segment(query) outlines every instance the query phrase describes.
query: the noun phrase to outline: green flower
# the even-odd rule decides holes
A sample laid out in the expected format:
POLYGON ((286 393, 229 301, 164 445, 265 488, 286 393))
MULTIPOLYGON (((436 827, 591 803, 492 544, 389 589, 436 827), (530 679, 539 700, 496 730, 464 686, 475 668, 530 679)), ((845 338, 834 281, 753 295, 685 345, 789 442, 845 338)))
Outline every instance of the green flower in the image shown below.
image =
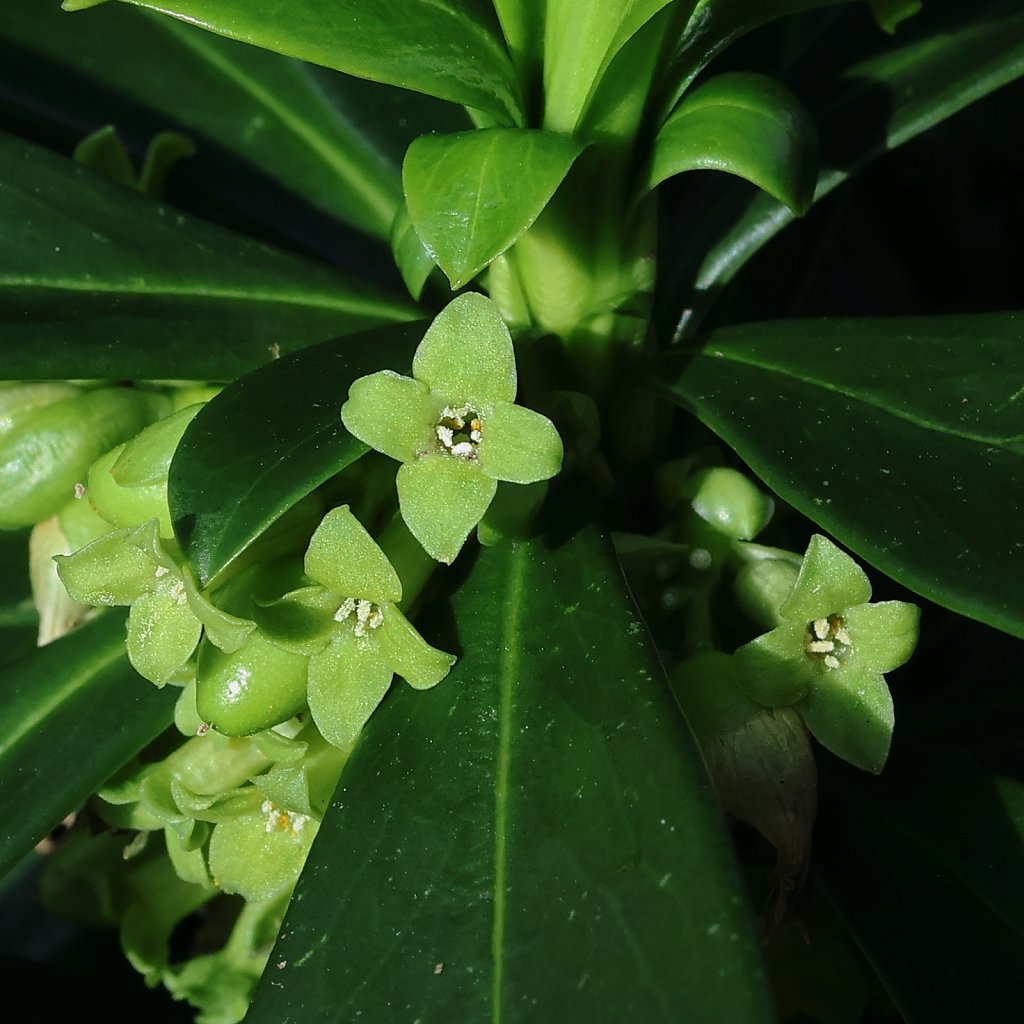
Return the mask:
POLYGON ((740 648, 735 654, 739 683, 749 697, 768 707, 794 706, 816 739, 834 753, 861 768, 878 773, 886 761, 894 723, 893 702, 883 675, 908 661, 917 641, 919 611, 916 606, 897 601, 870 604, 871 582, 855 561, 820 534, 811 539, 795 584, 779 610, 779 626, 740 648))
POLYGON ((417 689, 430 688, 446 676, 456 658, 428 645, 396 606, 402 600, 402 585, 391 563, 346 505, 330 511, 312 536, 305 558, 305 572, 317 585, 298 589, 254 612, 260 629, 267 638, 284 649, 309 656, 308 701, 311 714, 322 735, 337 747, 348 749, 386 693, 396 673, 417 689))
POLYGON ((513 403, 518 389, 512 338, 494 303, 480 294, 466 293, 453 300, 434 320, 413 357, 413 378, 385 370, 354 381, 340 415, 349 432, 373 448, 403 463, 396 478, 401 513, 410 531, 433 559, 451 563, 495 496, 498 481, 527 484, 551 478, 561 469, 562 443, 550 419, 513 403))
POLYGON ((96 606, 129 606, 127 645, 129 660, 138 673, 160 687, 176 678, 187 663, 200 640, 204 626, 212 642, 225 649, 237 649, 252 629, 252 623, 228 615, 217 608, 199 591, 183 559, 175 553, 173 543, 161 540, 158 519, 154 518, 132 529, 116 530, 102 536, 71 555, 55 555, 58 575, 71 597, 82 604, 96 606))

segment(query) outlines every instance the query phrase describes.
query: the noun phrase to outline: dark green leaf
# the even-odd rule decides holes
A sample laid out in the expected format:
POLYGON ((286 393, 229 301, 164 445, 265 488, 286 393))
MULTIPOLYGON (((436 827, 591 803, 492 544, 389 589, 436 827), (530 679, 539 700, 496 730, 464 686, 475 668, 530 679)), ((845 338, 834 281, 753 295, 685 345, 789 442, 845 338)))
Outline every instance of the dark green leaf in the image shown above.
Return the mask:
POLYGON ((408 290, 414 299, 419 299, 429 275, 436 265, 434 260, 421 241, 409 216, 407 206, 403 203, 394 221, 391 241, 393 256, 408 290))
MULTIPOLYGON (((291 0, 287 4, 251 0, 125 0, 130 3, 163 12, 225 36, 361 77, 406 88, 487 111, 509 124, 520 121, 518 94, 511 63, 490 5, 480 0, 337 0, 327 6, 318 0, 291 0)), ((67 0, 68 9, 91 6, 96 0, 67 0)))
POLYGON ((407 319, 416 314, 410 306, 385 297, 330 270, 271 249, 155 203, 76 164, 21 141, 0 134, 0 328, 0 376, 9 379, 44 378, 228 378, 264 362, 277 353, 384 322, 407 319))
MULTIPOLYGON (((929 0, 921 14, 899 31, 895 45, 886 38, 879 54, 866 60, 858 47, 856 62, 837 70, 818 91, 828 99, 823 102, 810 92, 802 93, 823 139, 822 168, 814 194, 818 201, 874 158, 897 147, 1024 73, 1024 14, 1018 0, 980 0, 967 6, 957 0, 929 0)), ((739 214, 729 212, 738 197, 735 193, 707 206, 703 214, 688 224, 674 265, 667 267, 663 285, 665 334, 691 332, 716 294, 762 246, 794 219, 791 211, 769 196, 742 197, 739 214)))
POLYGON ((175 125, 203 135, 214 144, 224 146, 318 208, 378 237, 386 238, 401 197, 398 161, 388 148, 391 122, 366 118, 366 112, 345 110, 326 96, 314 71, 296 61, 208 33, 185 23, 112 4, 78 17, 34 0, 7 0, 7 16, 0 28, 0 35, 79 74, 82 82, 109 88, 166 116, 175 125))
POLYGON ((403 183, 412 222, 420 239, 450 280, 453 290, 464 286, 493 259, 509 248, 530 226, 549 201, 584 146, 568 136, 533 130, 493 128, 471 132, 420 137, 409 148, 403 168, 403 183))
POLYGON ((141 748, 170 724, 176 689, 158 690, 137 676, 128 664, 124 642, 124 615, 107 612, 89 624, 5 669, 0 677, 4 697, 0 710, 0 872, 5 872, 141 748))
POLYGON ((674 78, 677 84, 675 95, 676 99, 708 63, 737 39, 756 28, 778 19, 804 11, 845 2, 849 0, 698 0, 684 30, 676 55, 674 78))
POLYGON ((665 389, 725 440, 774 491, 873 564, 929 599, 1024 638, 1024 603, 1021 599, 1024 557, 1020 518, 1024 495, 1024 315, 988 314, 962 317, 778 322, 730 328, 711 333, 702 351, 669 355, 662 365, 665 389))
POLYGON ((658 659, 607 545, 590 527, 552 546, 540 539, 484 549, 452 601, 462 656, 449 677, 432 691, 415 692, 401 682, 371 720, 348 765, 305 869, 271 962, 248 1020, 253 1024, 317 1021, 585 1021, 745 1022, 770 1020, 758 951, 725 832, 695 745, 672 701, 658 659))
POLYGON ((275 361, 235 381, 206 406, 189 425, 176 452, 169 472, 169 504, 176 532, 203 586, 212 580, 279 517, 311 491, 363 455, 369 449, 350 435, 341 424, 340 411, 352 380, 384 368, 409 369, 413 350, 425 331, 423 322, 385 327, 327 342, 275 361))
POLYGON ((687 96, 661 129, 655 141, 652 165, 646 186, 652 188, 679 172, 700 169, 721 170, 747 179, 799 215, 811 204, 817 173, 817 140, 813 121, 799 100, 782 84, 764 75, 736 72, 715 77, 687 96))
POLYGON ((1021 882, 1024 829, 1024 788, 1020 783, 965 763, 909 752, 891 761, 881 779, 870 780, 832 765, 823 775, 823 796, 816 837, 816 862, 832 899, 908 1024, 958 1024, 970 1020, 1010 1024, 1020 1019, 1019 966, 1024 955, 1024 893, 1021 882), (936 970, 936 964, 956 965, 950 971, 936 970))
POLYGON ((31 653, 36 647, 39 631, 39 617, 33 598, 30 579, 29 560, 30 530, 1 530, 0 535, 0 667, 8 665, 31 653))

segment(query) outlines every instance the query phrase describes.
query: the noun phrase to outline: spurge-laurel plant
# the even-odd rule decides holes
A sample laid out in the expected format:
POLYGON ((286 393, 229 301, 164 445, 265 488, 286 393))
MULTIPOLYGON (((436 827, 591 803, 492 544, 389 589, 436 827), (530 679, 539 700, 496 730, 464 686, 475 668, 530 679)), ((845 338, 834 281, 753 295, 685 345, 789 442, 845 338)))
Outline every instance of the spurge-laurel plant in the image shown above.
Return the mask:
MULTIPOLYGON (((951 766, 950 721, 969 722, 968 677, 942 644, 1024 636, 1022 322, 1011 313, 948 314, 866 298, 853 311, 923 315, 782 319, 806 308, 839 209, 828 195, 872 160, 1012 80, 1024 66, 1022 13, 1009 0, 587 0, 64 0, 7 0, 0 30, 0 517, 4 558, 0 781, 3 863, 17 887, 35 885, 48 912, 117 931, 124 953, 148 985, 194 1005, 200 1022, 704 1022, 1012 1019, 998 967, 1020 959, 1019 904, 999 893, 1019 855, 1024 789, 991 765, 951 766)), ((108 1014, 148 1013, 94 977, 108 1014)))

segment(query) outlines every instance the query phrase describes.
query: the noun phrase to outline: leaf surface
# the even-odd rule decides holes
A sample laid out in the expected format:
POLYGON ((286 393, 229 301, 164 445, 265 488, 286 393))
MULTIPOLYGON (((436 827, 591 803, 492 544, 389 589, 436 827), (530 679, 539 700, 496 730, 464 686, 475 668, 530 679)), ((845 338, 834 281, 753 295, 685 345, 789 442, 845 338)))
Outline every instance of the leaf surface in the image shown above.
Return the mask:
MULTIPOLYGON (((54 5, 41 5, 32 0, 7 0, 8 16, 0 27, 0 35, 72 73, 73 88, 96 93, 95 109, 107 120, 122 113, 121 103, 142 104, 165 117, 164 123, 203 137, 200 146, 224 146, 292 192, 300 194, 323 211, 378 237, 385 239, 401 198, 399 174, 400 160, 392 151, 390 137, 398 126, 379 108, 355 111, 335 101, 337 91, 353 80, 334 75, 330 93, 324 88, 326 76, 296 60, 220 37, 176 20, 109 4, 84 14, 71 15, 54 5)), ((34 79, 9 83, 10 90, 47 94, 52 84, 34 79)), ((20 104, 31 107, 32 95, 23 96, 20 104)), ((50 63, 43 67, 52 80, 55 68, 50 63)))
MULTIPOLYGON (((980 0, 968 7, 954 0, 931 0, 920 13, 900 29, 895 41, 880 35, 879 52, 866 59, 858 47, 854 61, 828 71, 813 89, 801 89, 800 96, 808 105, 822 140, 822 161, 814 196, 817 202, 875 158, 899 146, 1024 73, 1024 14, 1017 0, 980 0)), ((753 255, 794 219, 792 212, 775 199, 760 194, 752 198, 735 188, 705 206, 703 212, 689 222, 665 264, 658 318, 667 336, 692 333, 715 296, 753 255)))
POLYGON ((816 834, 816 862, 832 899, 902 1016, 909 1024, 954 1024, 971 1019, 1011 1023, 1018 1015, 1017 968, 1024 953, 1024 898, 1020 884, 1024 833, 1024 785, 962 760, 908 751, 891 761, 881 779, 866 779, 831 763, 823 778, 823 797, 816 834), (955 971, 935 971, 938 963, 956 964, 955 971))
POLYGON ((124 615, 107 612, 88 624, 3 670, 0 680, 4 694, 0 715, 0 871, 4 873, 145 745, 170 724, 176 692, 173 688, 159 690, 137 676, 128 663, 124 643, 124 615))
POLYGON ((570 137, 548 132, 502 128, 493 128, 470 132, 420 137, 409 148, 403 168, 403 181, 410 216, 417 235, 451 281, 453 291, 465 285, 493 259, 509 248, 530 226, 549 201, 584 146, 570 137))
POLYGON ((723 171, 747 179, 799 215, 812 201, 817 171, 817 141, 813 121, 799 100, 782 84, 764 75, 735 72, 713 78, 685 99, 658 133, 654 146, 653 158, 647 185, 651 188, 682 171, 703 169, 723 171))
POLYGON ((662 387, 724 439, 775 492, 873 564, 931 600, 1024 638, 1024 603, 1021 599, 1024 549, 1021 521, 1024 491, 1024 315, 1011 313, 953 317, 771 322, 713 331, 701 351, 664 357, 662 387))
MULTIPOLYGON (((291 0, 287 3, 241 0, 125 0, 137 6, 148 7, 228 37, 363 78, 395 85, 486 111, 511 124, 519 119, 519 102, 511 61, 502 41, 491 5, 479 0, 336 0, 327 6, 317 0, 291 0)), ((70 0, 68 7, 89 6, 94 0, 70 0)))
POLYGON ((675 56, 674 79, 678 82, 675 94, 676 99, 708 63, 737 39, 760 26, 784 17, 816 8, 846 2, 848 0, 698 0, 683 31, 675 56))
POLYGON ((693 740, 680 719, 648 635, 626 590, 609 545, 589 526, 563 540, 508 543, 482 551, 452 603, 462 656, 446 681, 418 694, 401 682, 368 724, 348 765, 306 867, 271 962, 286 965, 265 975, 249 1019, 253 1023, 319 1020, 434 1021, 767 1021, 770 1017, 757 949, 722 822, 693 740))
POLYGON ((555 131, 572 132, 578 128, 588 101, 597 86, 601 73, 621 47, 645 23, 667 4, 669 0, 596 0, 583 4, 570 0, 547 0, 544 40, 544 89, 545 101, 544 126, 555 131))
POLYGON ((344 430, 339 412, 353 380, 383 368, 407 368, 426 325, 417 323, 390 326, 322 343, 271 363, 235 381, 206 405, 189 425, 170 465, 168 498, 175 531, 203 586, 230 564, 281 515, 318 486, 363 455, 369 448, 344 430))
POLYGON ((329 269, 277 251, 164 206, 44 150, 0 134, 0 337, 0 376, 6 379, 129 378, 225 379, 267 361, 272 355, 383 322, 408 319, 416 314, 411 306, 388 298, 329 269))

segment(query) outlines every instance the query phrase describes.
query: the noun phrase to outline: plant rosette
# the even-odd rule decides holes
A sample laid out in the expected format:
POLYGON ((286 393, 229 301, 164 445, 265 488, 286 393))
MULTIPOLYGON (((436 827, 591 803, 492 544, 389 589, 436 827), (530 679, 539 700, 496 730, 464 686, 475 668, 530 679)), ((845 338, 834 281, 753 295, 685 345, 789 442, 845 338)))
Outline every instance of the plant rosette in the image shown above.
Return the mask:
POLYGON ((308 656, 308 705, 313 718, 323 737, 339 748, 348 749, 387 691, 396 673, 417 689, 431 688, 447 675, 456 658, 427 644, 397 607, 404 594, 399 577, 387 557, 346 505, 330 510, 314 532, 305 555, 304 572, 315 584, 295 590, 254 610, 258 628, 267 639, 284 650, 308 656))
POLYGON ((517 372, 511 335, 494 302, 477 293, 466 293, 455 298, 433 321, 414 355, 411 378, 386 369, 356 380, 340 413, 347 431, 369 446, 401 462, 396 479, 400 511, 410 531, 433 559, 451 564, 493 500, 499 481, 526 485, 551 478, 561 470, 562 442, 552 422, 541 414, 513 403, 517 392, 517 372))
POLYGON ((860 768, 879 773, 887 757, 894 725, 893 701, 883 675, 905 663, 914 651, 918 634, 919 608, 899 600, 870 604, 871 586, 865 573, 853 559, 820 534, 812 537, 793 588, 778 610, 780 625, 736 650, 734 657, 738 683, 747 695, 766 707, 795 707, 816 739, 832 752, 860 768))

